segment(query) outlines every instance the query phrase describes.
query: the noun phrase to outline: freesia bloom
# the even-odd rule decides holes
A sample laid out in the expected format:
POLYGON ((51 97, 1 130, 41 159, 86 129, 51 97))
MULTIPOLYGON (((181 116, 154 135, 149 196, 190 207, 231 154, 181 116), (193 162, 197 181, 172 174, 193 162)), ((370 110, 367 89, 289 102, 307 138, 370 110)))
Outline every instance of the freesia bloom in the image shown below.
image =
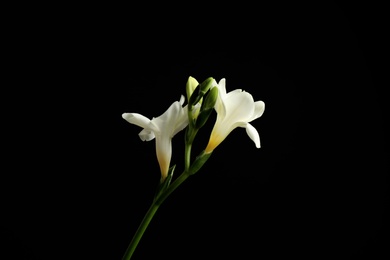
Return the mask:
POLYGON ((122 116, 125 120, 132 124, 134 124, 144 128, 139 134, 141 140, 148 141, 156 139, 156 152, 161 172, 162 182, 167 177, 172 153, 172 139, 177 133, 185 128, 188 124, 187 108, 182 106, 184 102, 184 96, 181 96, 180 101, 176 101, 169 107, 167 111, 160 116, 156 118, 149 119, 141 114, 135 113, 123 113, 122 116))
POLYGON ((260 138, 258 132, 249 122, 250 122, 258 118, 263 114, 265 107, 265 103, 262 101, 257 101, 255 102, 251 94, 240 89, 234 90, 226 94, 226 81, 223 77, 217 85, 215 81, 214 87, 218 87, 218 97, 214 108, 217 113, 217 118, 209 140, 209 142, 205 150, 206 154, 212 152, 229 134, 233 130, 238 127, 242 127, 245 128, 248 135, 255 144, 257 148, 260 148, 260 138))

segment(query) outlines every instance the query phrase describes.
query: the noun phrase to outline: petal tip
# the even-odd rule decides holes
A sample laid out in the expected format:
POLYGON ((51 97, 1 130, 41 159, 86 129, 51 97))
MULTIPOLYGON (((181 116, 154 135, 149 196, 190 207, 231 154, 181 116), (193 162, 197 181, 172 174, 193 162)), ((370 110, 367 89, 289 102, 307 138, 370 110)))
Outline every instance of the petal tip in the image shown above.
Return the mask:
POLYGON ((123 119, 126 119, 127 118, 129 113, 123 113, 122 116, 123 119))

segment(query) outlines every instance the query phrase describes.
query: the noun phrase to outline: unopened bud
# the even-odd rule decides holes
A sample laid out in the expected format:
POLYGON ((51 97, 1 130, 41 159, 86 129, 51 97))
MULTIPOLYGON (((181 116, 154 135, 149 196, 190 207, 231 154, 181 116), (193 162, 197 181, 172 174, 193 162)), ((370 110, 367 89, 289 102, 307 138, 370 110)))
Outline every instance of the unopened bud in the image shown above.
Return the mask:
POLYGON ((207 121, 214 109, 214 106, 216 102, 218 95, 218 90, 215 86, 214 88, 210 89, 205 98, 204 97, 204 102, 203 102, 198 116, 196 120, 196 125, 195 125, 197 129, 201 128, 207 121))
POLYGON ((212 77, 209 77, 200 84, 199 94, 201 97, 204 96, 211 87, 214 80, 212 77))
POLYGON ((187 99, 190 100, 190 98, 194 92, 196 88, 199 84, 197 80, 194 78, 190 76, 187 81, 186 85, 186 89, 187 99))
POLYGON ((201 111, 202 110, 206 110, 213 109, 215 105, 216 101, 218 97, 218 88, 216 87, 212 87, 214 88, 211 88, 206 96, 202 105, 201 111))

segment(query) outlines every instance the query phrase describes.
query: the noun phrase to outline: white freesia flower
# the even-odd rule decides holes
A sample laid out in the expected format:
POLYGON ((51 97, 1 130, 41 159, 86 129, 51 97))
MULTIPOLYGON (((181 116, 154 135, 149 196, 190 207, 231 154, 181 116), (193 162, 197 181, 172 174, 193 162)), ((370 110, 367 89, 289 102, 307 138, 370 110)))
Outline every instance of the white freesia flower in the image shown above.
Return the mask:
POLYGON ((177 133, 185 128, 188 124, 187 107, 182 107, 184 100, 184 96, 181 96, 180 101, 175 101, 164 114, 156 118, 149 119, 141 114, 135 113, 123 113, 122 116, 125 120, 132 124, 134 124, 144 128, 139 134, 141 140, 148 141, 156 139, 156 151, 157 157, 160 167, 162 179, 163 180, 167 177, 172 153, 172 139, 177 133))
POLYGON ((248 122, 250 122, 258 118, 263 114, 265 107, 265 103, 262 101, 257 101, 255 102, 251 94, 240 89, 234 90, 226 94, 226 80, 223 77, 218 84, 214 83, 213 87, 218 87, 219 92, 215 107, 214 107, 217 113, 217 118, 209 140, 209 142, 205 150, 206 154, 212 152, 229 134, 233 130, 238 127, 246 128, 246 131, 248 135, 255 144, 257 148, 260 148, 260 138, 257 130, 248 122))

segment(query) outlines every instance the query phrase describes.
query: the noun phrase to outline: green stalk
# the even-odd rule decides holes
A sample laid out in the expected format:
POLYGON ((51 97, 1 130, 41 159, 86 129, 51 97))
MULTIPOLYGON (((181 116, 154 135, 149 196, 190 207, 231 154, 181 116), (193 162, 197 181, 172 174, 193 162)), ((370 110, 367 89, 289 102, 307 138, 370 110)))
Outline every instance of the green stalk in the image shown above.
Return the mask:
POLYGON ((188 172, 191 164, 191 154, 192 144, 196 135, 198 131, 199 130, 190 125, 188 129, 186 130, 185 139, 185 153, 184 157, 185 163, 184 161, 185 167, 185 172, 188 172))
POLYGON ((129 245, 122 259, 123 260, 130 260, 135 250, 145 231, 155 214, 159 207, 166 198, 190 176, 190 175, 185 172, 183 172, 158 198, 156 201, 154 201, 145 215, 132 240, 129 245))
POLYGON ((190 167, 191 161, 191 152, 192 144, 186 144, 185 151, 185 172, 188 172, 190 167))
POLYGON ((163 201, 187 179, 190 175, 185 171, 171 184, 170 185, 158 198, 155 203, 157 206, 161 205, 163 201))
POLYGON ((144 217, 134 236, 127 249, 122 259, 123 260, 130 260, 135 250, 145 231, 149 224, 159 207, 159 205, 155 203, 152 203, 152 204, 147 212, 144 217))

